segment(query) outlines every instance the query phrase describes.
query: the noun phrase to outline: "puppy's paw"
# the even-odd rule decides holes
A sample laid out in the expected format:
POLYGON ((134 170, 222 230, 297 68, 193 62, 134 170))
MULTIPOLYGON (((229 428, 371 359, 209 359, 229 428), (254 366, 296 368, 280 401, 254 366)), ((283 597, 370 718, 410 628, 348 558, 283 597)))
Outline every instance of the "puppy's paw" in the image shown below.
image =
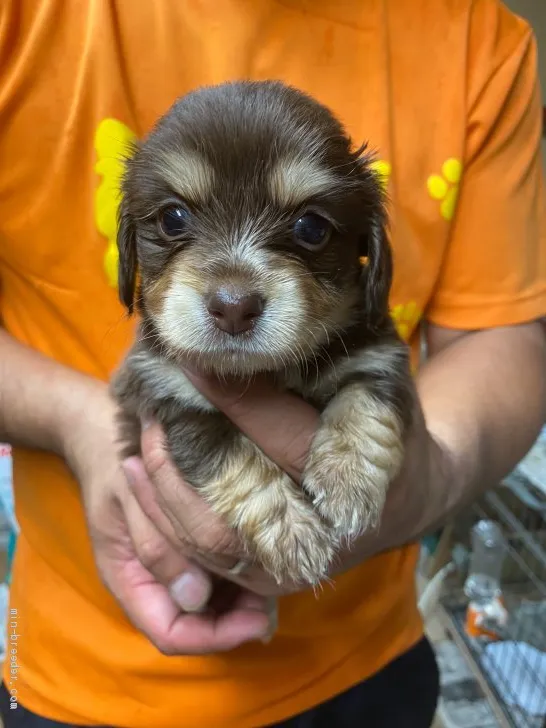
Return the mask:
POLYGON ((361 388, 356 387, 337 396, 324 411, 321 425, 313 441, 303 476, 303 488, 322 518, 331 526, 338 541, 349 541, 367 529, 378 527, 389 484, 399 472, 404 455, 402 423, 394 410, 378 401, 361 388))
MULTIPOLYGON (((259 525, 250 532, 250 542, 258 560, 278 583, 293 582, 299 584, 317 585, 326 578, 334 555, 332 537, 325 525, 312 507, 305 500, 287 475, 279 471, 279 478, 269 483, 269 497, 276 501, 275 517, 267 508, 259 525)), ((249 532, 244 528, 245 533, 249 532)))
POLYGON ((288 475, 272 462, 250 441, 240 435, 237 446, 233 448, 225 462, 220 478, 207 484, 201 491, 213 508, 223 516, 231 527, 237 531, 250 558, 262 567, 279 583, 293 582, 299 584, 315 585, 327 577, 334 554, 334 542, 329 530, 316 511, 288 475))

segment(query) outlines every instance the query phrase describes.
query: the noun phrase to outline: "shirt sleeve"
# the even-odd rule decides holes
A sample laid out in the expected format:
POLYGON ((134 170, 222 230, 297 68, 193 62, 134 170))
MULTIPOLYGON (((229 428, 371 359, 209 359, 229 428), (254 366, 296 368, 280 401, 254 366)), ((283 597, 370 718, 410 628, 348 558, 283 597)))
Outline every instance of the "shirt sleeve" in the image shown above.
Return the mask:
POLYGON ((530 27, 497 1, 476 0, 474 14, 470 21, 468 59, 466 149, 459 197, 446 252, 435 289, 425 316, 430 322, 450 328, 474 329, 522 323, 546 316, 546 207, 542 153, 542 103, 538 79, 536 42, 530 27))

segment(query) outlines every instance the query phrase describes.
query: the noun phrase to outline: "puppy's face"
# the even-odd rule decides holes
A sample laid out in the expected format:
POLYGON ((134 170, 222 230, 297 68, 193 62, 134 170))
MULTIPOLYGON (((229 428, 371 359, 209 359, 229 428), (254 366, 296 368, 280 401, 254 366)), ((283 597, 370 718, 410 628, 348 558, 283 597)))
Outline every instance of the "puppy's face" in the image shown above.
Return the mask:
POLYGON ((238 83, 203 89, 186 96, 171 109, 127 164, 118 243, 120 254, 120 295, 125 304, 132 309, 137 267, 140 278, 138 306, 153 327, 162 345, 173 355, 196 360, 199 365, 220 372, 238 374, 280 369, 307 358, 354 321, 356 310, 364 310, 370 327, 385 315, 390 278, 390 257, 383 230, 383 209, 380 185, 363 158, 353 151, 340 125, 325 108, 301 93, 277 83, 238 83), (369 260, 363 269, 358 259, 363 255, 369 260))

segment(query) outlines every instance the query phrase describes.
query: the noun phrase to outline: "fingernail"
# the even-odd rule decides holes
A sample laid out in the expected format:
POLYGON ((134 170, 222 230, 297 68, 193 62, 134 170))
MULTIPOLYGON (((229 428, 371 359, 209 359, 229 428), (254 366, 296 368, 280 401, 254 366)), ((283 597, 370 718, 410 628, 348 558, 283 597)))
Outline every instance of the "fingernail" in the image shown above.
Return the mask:
POLYGON ((184 612, 199 612, 206 606, 210 597, 211 589, 211 583, 207 576, 202 572, 198 571, 187 571, 175 580, 171 584, 169 589, 171 596, 184 612))
POLYGON ((259 631, 254 639, 254 641, 258 642, 264 645, 268 645, 272 640, 274 636, 276 630, 269 625, 266 629, 263 629, 259 631))
POLYGON ((129 486, 133 487, 135 483, 135 480, 133 475, 129 469, 123 468, 124 473, 129 486))
POLYGON ((152 423, 152 420, 149 418, 142 418, 141 423, 141 427, 143 431, 149 429, 152 423))
POLYGON ((263 636, 261 641, 265 644, 269 644, 273 638, 277 630, 278 626, 278 604, 276 599, 268 599, 268 605, 267 603, 269 618, 269 622, 268 629, 264 637, 263 636))
POLYGON ((127 481, 132 488, 135 484, 136 479, 133 470, 132 461, 134 460, 131 458, 122 463, 121 466, 127 481))

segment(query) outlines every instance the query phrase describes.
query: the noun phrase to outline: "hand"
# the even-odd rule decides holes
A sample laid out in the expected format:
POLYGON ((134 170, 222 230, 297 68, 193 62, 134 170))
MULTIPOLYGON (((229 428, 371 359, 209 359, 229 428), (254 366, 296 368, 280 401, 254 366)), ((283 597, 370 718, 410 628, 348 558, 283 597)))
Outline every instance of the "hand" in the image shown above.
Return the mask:
MULTIPOLYGON (((143 463, 134 460, 127 464, 132 473, 135 494, 145 512, 167 532, 184 533, 185 554, 206 568, 261 594, 276 595, 292 591, 295 585, 286 584, 279 587, 260 569, 252 567, 237 575, 229 571, 243 555, 234 536, 182 479, 163 448, 162 434, 158 426, 153 425, 144 432, 142 440, 143 463)), ((445 454, 429 433, 416 395, 414 424, 408 435, 405 463, 399 477, 391 484, 379 532, 365 533, 351 548, 340 555, 331 576, 351 568, 376 553, 405 544, 417 538, 436 517, 436 507, 431 498, 431 485, 445 466, 445 454)), ((319 413, 294 395, 282 394, 262 382, 240 391, 188 373, 196 387, 297 481, 300 477, 305 463, 307 451, 319 421, 319 413)))
POLYGON ((243 589, 224 595, 224 603, 215 611, 191 614, 182 612, 178 595, 183 594, 183 605, 188 610, 199 610, 208 602, 212 587, 210 577, 183 556, 176 539, 170 542, 154 521, 145 515, 133 493, 121 466, 116 447, 115 407, 102 383, 91 387, 79 421, 72 420, 61 435, 65 458, 81 485, 97 565, 103 581, 120 604, 133 624, 165 654, 195 654, 228 650, 250 640, 259 639, 267 633, 269 620, 265 600, 243 589))

